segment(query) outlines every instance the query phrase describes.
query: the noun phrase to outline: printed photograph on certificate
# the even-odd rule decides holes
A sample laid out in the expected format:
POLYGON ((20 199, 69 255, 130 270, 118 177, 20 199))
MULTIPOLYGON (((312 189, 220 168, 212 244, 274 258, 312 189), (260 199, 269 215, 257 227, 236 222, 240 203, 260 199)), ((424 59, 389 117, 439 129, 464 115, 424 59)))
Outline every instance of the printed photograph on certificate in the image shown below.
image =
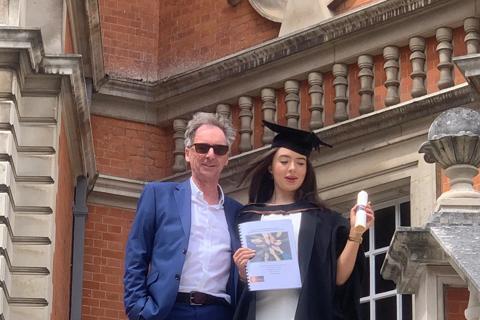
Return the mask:
POLYGON ((291 260, 292 256, 291 248, 288 235, 288 232, 278 231, 280 232, 266 232, 262 233, 250 234, 246 236, 247 243, 247 247, 254 249, 256 251, 256 255, 251 260, 252 263, 257 262, 278 261, 291 260))

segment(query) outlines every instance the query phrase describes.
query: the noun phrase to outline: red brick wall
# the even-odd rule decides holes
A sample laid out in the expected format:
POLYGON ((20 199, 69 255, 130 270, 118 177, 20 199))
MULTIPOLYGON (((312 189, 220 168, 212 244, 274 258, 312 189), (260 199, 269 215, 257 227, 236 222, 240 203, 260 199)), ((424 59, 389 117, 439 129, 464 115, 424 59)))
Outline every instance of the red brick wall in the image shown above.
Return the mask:
POLYGON ((65 38, 64 47, 64 52, 67 53, 74 53, 74 49, 72 36, 70 20, 68 11, 67 13, 65 22, 66 24, 65 38))
POLYGON ((86 220, 84 266, 82 309, 82 320, 126 319, 123 303, 124 250, 130 227, 134 217, 134 211, 94 205, 89 205, 89 213, 86 220))
POLYGON ((464 312, 468 304, 469 292, 467 288, 459 288, 446 286, 444 289, 444 296, 445 316, 445 320, 465 320, 464 312))
POLYGON ((230 6, 226 0, 165 0, 161 2, 148 0, 99 0, 100 14, 104 51, 105 67, 106 73, 121 77, 151 81, 185 71, 276 37, 281 26, 260 16, 251 6, 247 0, 242 1, 235 7, 230 6))
POLYGON ((152 81, 156 79, 156 65, 158 57, 159 43, 158 44, 159 24, 159 15, 160 1, 144 0, 99 0, 100 19, 104 52, 104 63, 106 73, 116 76, 147 81, 152 81))
POLYGON ((66 133, 62 122, 58 152, 58 191, 56 199, 55 224, 55 232, 53 266, 52 279, 53 286, 52 309, 51 320, 64 320, 69 318, 71 270, 72 240, 73 219, 72 210, 74 188, 68 152, 66 133))
POLYGON ((172 172, 171 168, 173 164, 173 129, 167 128, 161 128, 154 126, 133 122, 98 116, 92 116, 91 120, 96 158, 97 169, 100 173, 110 175, 127 178, 152 181, 170 175, 172 172))

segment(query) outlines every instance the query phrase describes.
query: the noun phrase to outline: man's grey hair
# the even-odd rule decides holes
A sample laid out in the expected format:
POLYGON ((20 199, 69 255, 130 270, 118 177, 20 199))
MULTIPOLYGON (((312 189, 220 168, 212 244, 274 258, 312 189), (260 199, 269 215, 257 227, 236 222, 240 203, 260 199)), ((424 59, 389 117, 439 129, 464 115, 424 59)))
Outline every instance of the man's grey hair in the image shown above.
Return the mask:
POLYGON ((193 115, 192 119, 188 122, 185 133, 185 147, 191 147, 193 143, 197 129, 203 125, 210 125, 215 126, 221 129, 224 133, 227 141, 226 142, 230 148, 235 138, 236 133, 234 128, 230 119, 220 115, 212 113, 202 112, 198 112, 193 115))

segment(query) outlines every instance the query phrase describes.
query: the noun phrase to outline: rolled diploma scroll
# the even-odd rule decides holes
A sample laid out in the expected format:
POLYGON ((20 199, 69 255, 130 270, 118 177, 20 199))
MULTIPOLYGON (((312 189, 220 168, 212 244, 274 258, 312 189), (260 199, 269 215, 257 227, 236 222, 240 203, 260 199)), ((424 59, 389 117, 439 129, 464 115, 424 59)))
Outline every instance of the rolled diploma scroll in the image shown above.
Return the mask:
POLYGON ((357 203, 358 205, 356 211, 355 230, 359 232, 363 232, 366 228, 366 215, 365 208, 368 202, 368 194, 367 192, 362 190, 358 194, 357 199, 357 203))

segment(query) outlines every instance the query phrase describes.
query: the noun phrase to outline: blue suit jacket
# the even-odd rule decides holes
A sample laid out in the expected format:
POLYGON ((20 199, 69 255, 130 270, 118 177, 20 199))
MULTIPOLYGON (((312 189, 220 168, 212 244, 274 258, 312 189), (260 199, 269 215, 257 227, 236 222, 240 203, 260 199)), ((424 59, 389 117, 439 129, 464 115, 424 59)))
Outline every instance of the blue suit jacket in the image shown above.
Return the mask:
MULTIPOLYGON (((126 248, 124 283, 124 301, 127 314, 129 319, 162 320, 168 315, 175 302, 189 241, 191 221, 191 195, 190 180, 181 183, 163 182, 154 182, 146 185, 138 204, 135 218, 129 236, 126 248)), ((231 198, 225 197, 224 208, 226 219, 230 232, 232 255, 240 245, 236 236, 235 221, 237 213, 241 205, 231 198)), ((231 296, 232 304, 236 301, 235 293, 238 276, 232 259, 230 276, 227 286, 227 293, 231 296)))

